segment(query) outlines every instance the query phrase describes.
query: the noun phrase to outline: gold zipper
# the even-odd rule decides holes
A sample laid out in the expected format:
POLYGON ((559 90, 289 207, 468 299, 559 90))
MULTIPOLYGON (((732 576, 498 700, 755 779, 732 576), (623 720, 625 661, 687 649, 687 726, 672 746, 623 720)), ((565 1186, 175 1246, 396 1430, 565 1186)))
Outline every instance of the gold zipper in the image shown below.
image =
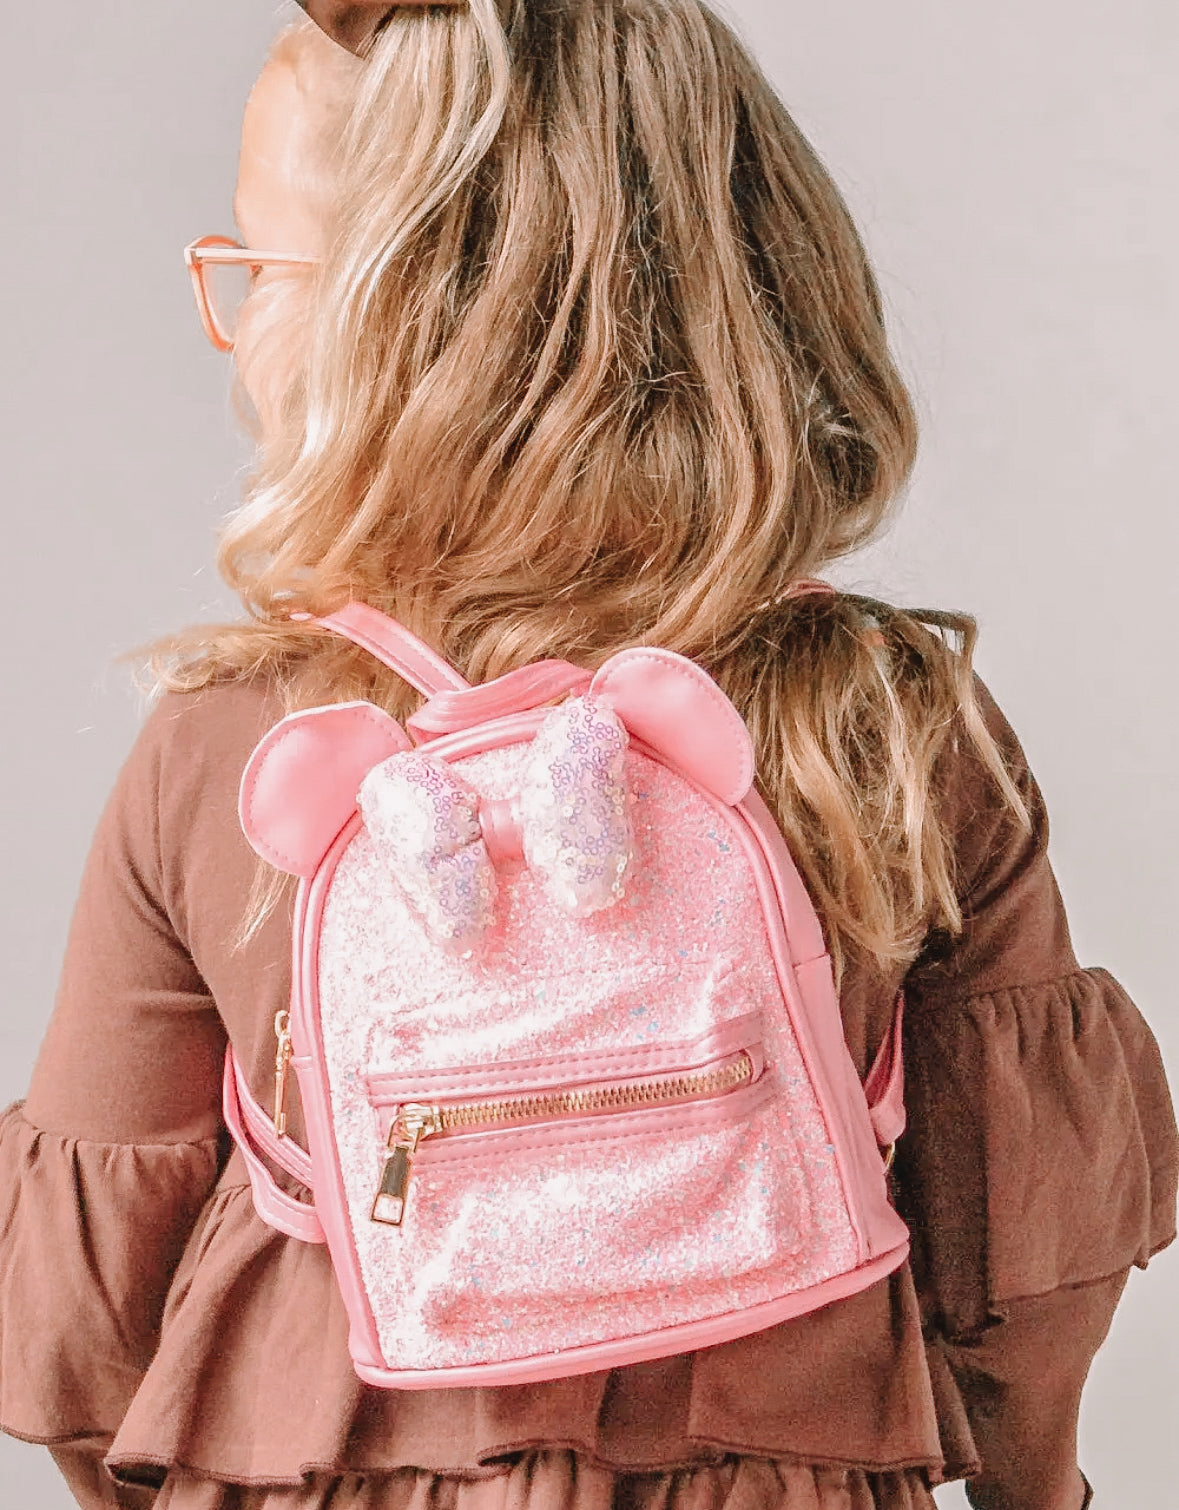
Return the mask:
POLYGON ((404 1217, 413 1160, 422 1139, 440 1133, 606 1111, 626 1111, 689 1098, 702 1099, 731 1091, 752 1078, 754 1065, 750 1053, 743 1051, 721 1065, 669 1077, 649 1078, 625 1083, 446 1106, 406 1103, 397 1108, 387 1140, 388 1151, 371 1215, 372 1221, 400 1227, 404 1217))
POLYGON ((290 1015, 288 1010, 281 1010, 275 1015, 274 1028, 277 1041, 275 1071, 275 1084, 273 1122, 277 1137, 282 1138, 286 1136, 286 1120, 285 1102, 290 1060, 292 1055, 292 1043, 289 1028, 290 1015))

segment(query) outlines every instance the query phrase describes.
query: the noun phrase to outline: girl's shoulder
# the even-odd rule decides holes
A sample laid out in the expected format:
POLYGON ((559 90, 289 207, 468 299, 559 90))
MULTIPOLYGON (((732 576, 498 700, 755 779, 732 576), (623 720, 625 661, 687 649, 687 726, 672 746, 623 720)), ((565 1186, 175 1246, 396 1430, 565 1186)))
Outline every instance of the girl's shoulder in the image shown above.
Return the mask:
POLYGON ((207 750, 211 753, 228 753, 243 743, 255 742, 275 722, 283 716, 281 693, 275 681, 267 676, 246 680, 223 680, 192 691, 166 691, 153 701, 140 731, 139 742, 162 752, 183 748, 207 750))
POLYGON ((171 804, 190 801, 199 792, 237 782, 256 743, 284 714, 280 690, 269 678, 216 683, 193 691, 166 691, 153 702, 134 742, 117 783, 113 800, 129 802, 165 799, 171 804))

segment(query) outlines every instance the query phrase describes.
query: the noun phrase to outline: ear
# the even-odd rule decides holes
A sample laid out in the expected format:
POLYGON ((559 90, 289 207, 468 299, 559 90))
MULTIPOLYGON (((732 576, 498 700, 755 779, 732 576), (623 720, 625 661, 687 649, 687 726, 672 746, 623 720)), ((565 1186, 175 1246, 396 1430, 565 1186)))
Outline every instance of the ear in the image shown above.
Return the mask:
POLYGON ((611 657, 595 674, 589 691, 606 697, 630 733, 667 757, 679 769, 713 795, 732 806, 742 801, 754 781, 753 748, 744 722, 729 699, 701 667, 675 652, 654 648, 634 648, 611 657))
POLYGON ((335 838, 356 809, 358 787, 370 769, 392 755, 413 747, 408 735, 389 715, 368 702, 352 702, 306 710, 290 715, 273 728, 256 747, 242 777, 239 801, 240 822, 251 845, 261 857, 281 870, 302 877, 313 875, 335 838))

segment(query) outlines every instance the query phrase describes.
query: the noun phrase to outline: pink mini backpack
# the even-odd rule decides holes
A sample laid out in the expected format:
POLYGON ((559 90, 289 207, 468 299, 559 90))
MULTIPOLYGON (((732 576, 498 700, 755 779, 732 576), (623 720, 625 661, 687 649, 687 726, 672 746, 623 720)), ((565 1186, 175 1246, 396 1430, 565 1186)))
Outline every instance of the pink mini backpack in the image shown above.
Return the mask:
POLYGON ((326 706, 288 716, 260 742, 242 778, 243 830, 261 857, 298 877, 291 1010, 279 1014, 275 1114, 257 1105, 230 1050, 224 1080, 225 1120, 246 1158, 258 1214, 282 1233, 328 1246, 347 1309, 354 1368, 368 1384, 401 1388, 521 1383, 598 1370, 709 1346, 757 1331, 866 1288, 904 1262, 909 1234, 887 1198, 885 1149, 904 1129, 899 1014, 864 1087, 848 1054, 822 929, 778 828, 753 786, 753 750, 742 718, 705 671, 676 653, 639 647, 614 655, 593 676, 562 661, 542 661, 475 688, 394 621, 356 603, 321 622, 375 653, 429 698, 405 729, 367 702, 326 706), (284 1134, 287 1062, 297 1074, 310 1150, 284 1134), (314 1192, 313 1207, 279 1190, 260 1154, 314 1192))

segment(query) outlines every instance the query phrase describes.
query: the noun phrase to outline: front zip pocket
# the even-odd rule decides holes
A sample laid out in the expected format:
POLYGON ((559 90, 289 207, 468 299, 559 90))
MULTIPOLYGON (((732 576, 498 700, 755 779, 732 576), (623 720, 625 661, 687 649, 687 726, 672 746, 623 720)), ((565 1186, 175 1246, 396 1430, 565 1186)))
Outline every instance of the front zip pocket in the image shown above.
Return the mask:
MULTIPOLYGON (((452 1088, 446 1099, 391 1099, 388 1075, 370 1077, 369 1092, 374 1105, 392 1109, 381 1176, 371 1211, 371 1221, 399 1228, 406 1212, 415 1158, 423 1141, 438 1135, 482 1133, 498 1129, 521 1128, 714 1101, 755 1082, 765 1066, 759 1040, 727 1051, 725 1040, 747 1039, 758 1020, 745 1018, 725 1026, 697 1044, 668 1046, 661 1051, 642 1050, 642 1057, 661 1061, 679 1054, 691 1067, 601 1079, 594 1078, 555 1088, 528 1089, 516 1094, 454 1096, 452 1088), (692 1059, 711 1048, 715 1051, 709 1062, 692 1064, 692 1059)), ((499 1084, 519 1082, 512 1065, 500 1069, 499 1084)), ((626 1059, 624 1053, 590 1056, 588 1062, 626 1059)), ((440 1073, 438 1079, 453 1086, 464 1075, 440 1073)), ((566 1059, 560 1062, 565 1072, 578 1066, 566 1059)))

